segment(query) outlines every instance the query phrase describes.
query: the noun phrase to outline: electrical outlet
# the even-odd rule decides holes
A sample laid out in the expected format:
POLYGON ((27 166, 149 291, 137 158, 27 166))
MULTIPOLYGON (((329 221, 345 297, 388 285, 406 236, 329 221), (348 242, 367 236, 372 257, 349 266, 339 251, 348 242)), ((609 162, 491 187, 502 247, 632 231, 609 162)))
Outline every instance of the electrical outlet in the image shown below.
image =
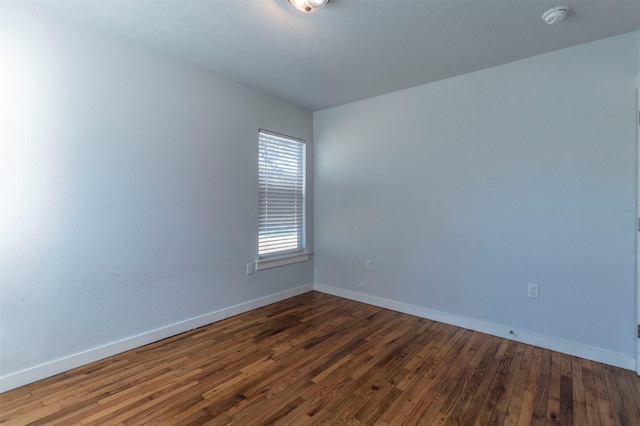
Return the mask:
POLYGON ((372 269, 372 261, 370 259, 366 259, 368 260, 365 260, 365 270, 367 271, 371 271, 372 269))
POLYGON ((246 274, 248 275, 252 275, 254 272, 254 263, 252 262, 246 264, 246 274))
POLYGON ((538 299, 539 297, 539 289, 538 284, 528 284, 527 291, 527 295, 529 298, 533 298, 538 299))

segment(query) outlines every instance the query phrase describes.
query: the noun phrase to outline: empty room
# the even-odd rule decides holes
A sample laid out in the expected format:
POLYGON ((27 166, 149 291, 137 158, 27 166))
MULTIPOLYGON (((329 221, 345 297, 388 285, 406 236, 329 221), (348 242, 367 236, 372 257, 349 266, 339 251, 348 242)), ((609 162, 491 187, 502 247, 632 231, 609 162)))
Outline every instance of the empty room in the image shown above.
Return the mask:
POLYGON ((271 424, 418 425, 640 425, 639 143, 640 107, 640 0, 192 0, 6 0, 0 2, 0 423, 10 425, 256 425, 271 424))

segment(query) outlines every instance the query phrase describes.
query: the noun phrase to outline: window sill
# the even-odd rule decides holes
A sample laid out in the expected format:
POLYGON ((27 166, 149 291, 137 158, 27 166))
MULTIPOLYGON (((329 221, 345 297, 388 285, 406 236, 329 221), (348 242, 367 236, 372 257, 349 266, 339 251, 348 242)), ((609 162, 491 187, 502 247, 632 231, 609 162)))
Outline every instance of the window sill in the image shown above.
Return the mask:
POLYGON ((256 260, 256 271, 272 268, 301 262, 309 260, 311 254, 307 252, 297 253, 287 255, 277 256, 261 259, 256 260))

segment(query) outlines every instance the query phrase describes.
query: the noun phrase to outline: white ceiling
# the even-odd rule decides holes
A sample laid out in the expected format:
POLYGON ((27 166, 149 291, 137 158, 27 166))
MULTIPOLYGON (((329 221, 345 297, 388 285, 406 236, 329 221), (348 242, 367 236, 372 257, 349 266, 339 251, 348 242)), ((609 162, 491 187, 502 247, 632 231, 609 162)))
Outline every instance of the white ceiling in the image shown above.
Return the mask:
POLYGON ((49 10, 119 38, 178 58, 314 111, 498 65, 531 56, 640 29, 640 0, 557 1, 539 0, 333 0, 323 9, 309 15, 298 12, 285 0, 209 0, 191 1, 169 0, 145 1, 102 0, 82 1, 38 0, 49 10), (548 25, 540 18, 544 10, 559 5, 569 5, 571 10, 566 20, 560 24, 548 25))

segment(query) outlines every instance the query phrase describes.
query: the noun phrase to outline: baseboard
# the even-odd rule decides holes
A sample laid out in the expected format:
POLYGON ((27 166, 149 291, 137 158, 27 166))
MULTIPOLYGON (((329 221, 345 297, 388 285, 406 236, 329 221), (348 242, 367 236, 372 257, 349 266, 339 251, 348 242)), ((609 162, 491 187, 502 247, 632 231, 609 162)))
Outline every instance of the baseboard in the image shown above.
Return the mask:
POLYGON ((492 335, 575 356, 630 370, 635 370, 636 366, 635 358, 593 347, 511 328, 493 323, 482 321, 467 317, 452 314, 378 297, 326 285, 322 284, 314 284, 314 290, 344 298, 400 312, 456 326, 492 335))
POLYGON ((0 392, 4 392, 93 362, 173 336, 229 317, 243 313, 314 290, 312 283, 299 287, 236 305, 150 331, 99 347, 95 348, 4 376, 0 377, 0 392))

